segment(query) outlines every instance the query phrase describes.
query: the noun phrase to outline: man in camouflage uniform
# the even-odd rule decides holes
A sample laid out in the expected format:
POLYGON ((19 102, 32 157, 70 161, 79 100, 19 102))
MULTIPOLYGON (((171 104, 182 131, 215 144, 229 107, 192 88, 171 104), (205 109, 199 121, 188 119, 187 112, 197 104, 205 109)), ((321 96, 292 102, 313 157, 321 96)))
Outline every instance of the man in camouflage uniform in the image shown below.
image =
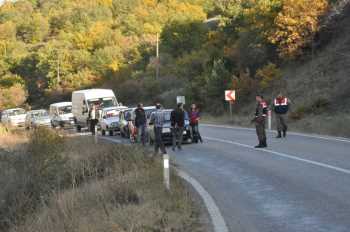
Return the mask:
POLYGON ((258 135, 259 144, 254 148, 263 148, 267 147, 266 134, 265 127, 268 110, 267 104, 262 95, 257 95, 256 97, 257 105, 256 109, 255 118, 251 121, 255 122, 257 137, 258 135))

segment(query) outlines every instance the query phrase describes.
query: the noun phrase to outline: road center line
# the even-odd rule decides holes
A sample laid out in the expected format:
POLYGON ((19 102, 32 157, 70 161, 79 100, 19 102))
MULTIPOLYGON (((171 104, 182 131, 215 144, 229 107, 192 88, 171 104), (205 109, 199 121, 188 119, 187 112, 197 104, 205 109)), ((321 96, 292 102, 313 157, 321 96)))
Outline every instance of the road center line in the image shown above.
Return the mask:
POLYGON ((232 141, 214 138, 209 137, 205 137, 205 139, 218 142, 230 144, 255 150, 256 151, 261 151, 275 155, 285 158, 294 160, 299 161, 317 166, 330 169, 336 171, 347 174, 350 174, 350 170, 346 169, 319 162, 301 158, 291 155, 274 151, 273 150, 265 149, 256 149, 252 146, 245 144, 240 143, 232 141))

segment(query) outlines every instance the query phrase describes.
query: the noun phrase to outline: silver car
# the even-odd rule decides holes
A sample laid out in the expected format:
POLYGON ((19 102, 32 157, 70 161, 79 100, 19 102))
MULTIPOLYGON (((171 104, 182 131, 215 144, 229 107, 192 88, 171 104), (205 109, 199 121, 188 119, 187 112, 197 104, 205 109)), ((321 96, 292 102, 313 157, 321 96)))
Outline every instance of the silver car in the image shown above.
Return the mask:
POLYGON ((114 136, 114 132, 116 132, 120 131, 120 126, 119 122, 120 112, 124 110, 128 109, 128 107, 122 106, 118 106, 116 107, 112 107, 104 108, 102 111, 102 117, 99 121, 98 127, 101 129, 101 132, 103 136, 108 132, 110 136, 114 136))
POLYGON ((38 127, 40 126, 51 127, 51 119, 47 111, 43 109, 39 110, 34 110, 27 112, 25 124, 25 128, 29 130, 29 129, 38 127))

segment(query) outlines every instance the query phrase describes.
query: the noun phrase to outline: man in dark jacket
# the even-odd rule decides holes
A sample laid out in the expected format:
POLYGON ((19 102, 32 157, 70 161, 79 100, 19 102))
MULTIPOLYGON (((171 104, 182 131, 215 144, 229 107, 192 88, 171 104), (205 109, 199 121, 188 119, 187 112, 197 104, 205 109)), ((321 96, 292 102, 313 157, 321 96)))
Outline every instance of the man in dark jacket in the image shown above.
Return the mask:
POLYGON ((174 152, 177 144, 178 149, 180 150, 183 148, 181 147, 183 140, 183 135, 185 120, 185 112, 183 109, 183 105, 184 104, 180 103, 177 105, 177 109, 173 110, 171 113, 171 117, 172 137, 172 148, 174 152))
POLYGON ((137 129, 138 134, 137 139, 138 137, 138 142, 141 142, 144 146, 146 142, 146 133, 147 121, 145 112, 143 108, 143 104, 141 103, 139 103, 137 108, 135 110, 135 125, 137 129))

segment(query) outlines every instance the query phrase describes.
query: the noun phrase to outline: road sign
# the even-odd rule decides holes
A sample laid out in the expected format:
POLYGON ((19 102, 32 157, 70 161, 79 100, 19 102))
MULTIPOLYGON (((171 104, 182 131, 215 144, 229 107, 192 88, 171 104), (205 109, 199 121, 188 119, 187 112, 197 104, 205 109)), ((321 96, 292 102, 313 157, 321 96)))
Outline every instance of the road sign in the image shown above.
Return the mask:
POLYGON ((225 93, 225 100, 228 101, 235 101, 236 99, 236 97, 235 90, 226 90, 225 93))
POLYGON ((184 104, 185 104, 185 96, 177 96, 177 104, 181 103, 184 104))

